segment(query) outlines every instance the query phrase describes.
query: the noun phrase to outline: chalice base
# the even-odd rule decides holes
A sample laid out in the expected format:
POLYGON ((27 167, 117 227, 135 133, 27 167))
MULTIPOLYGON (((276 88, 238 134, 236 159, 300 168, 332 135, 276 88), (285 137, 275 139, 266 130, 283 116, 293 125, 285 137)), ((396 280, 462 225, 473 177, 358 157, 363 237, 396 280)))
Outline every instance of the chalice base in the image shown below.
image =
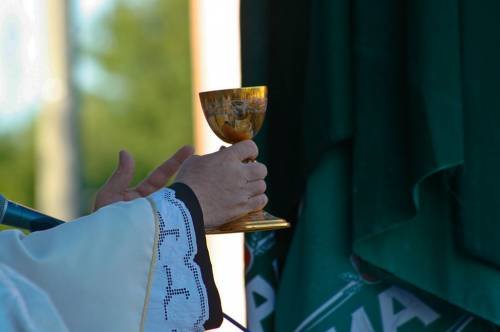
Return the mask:
POLYGON ((290 224, 282 218, 276 217, 265 211, 261 210, 246 215, 240 218, 214 228, 206 228, 205 230, 206 234, 219 234, 243 232, 268 231, 289 228, 290 224))

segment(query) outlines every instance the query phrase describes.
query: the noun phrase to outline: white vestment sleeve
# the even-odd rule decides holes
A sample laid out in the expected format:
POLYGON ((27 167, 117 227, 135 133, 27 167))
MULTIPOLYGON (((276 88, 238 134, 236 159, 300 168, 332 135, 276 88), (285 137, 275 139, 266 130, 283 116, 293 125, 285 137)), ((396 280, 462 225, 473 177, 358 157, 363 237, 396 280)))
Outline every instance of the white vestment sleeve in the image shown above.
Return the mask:
MULTIPOLYGON (((24 277, 37 289, 42 290, 49 297, 54 309, 44 308, 41 297, 40 308, 30 307, 28 311, 53 314, 57 313, 69 331, 105 331, 136 332, 142 329, 147 291, 150 284, 156 234, 155 222, 150 203, 145 199, 138 199, 131 202, 113 204, 103 208, 93 214, 45 231, 35 232, 27 236, 18 231, 8 230, 0 232, 0 263, 24 277)), ((1 301, 0 316, 15 309, 12 301, 6 302, 1 301)), ((38 324, 40 315, 30 315, 33 324, 38 324)), ((12 281, 11 272, 5 272, 4 277, 12 281)), ((0 288, 8 292, 6 284, 2 283, 0 288)), ((33 291, 37 296, 43 293, 33 291)), ((13 286, 21 284, 17 280, 13 286)), ((56 328, 49 331, 60 331, 56 328)), ((26 295, 24 291, 18 295, 26 295)), ((38 331, 46 331, 42 327, 38 331)))
POLYGON ((153 274, 152 289, 147 311, 146 332, 161 331, 199 331, 220 326, 222 319, 222 313, 219 296, 214 282, 206 244, 201 209, 194 194, 187 186, 177 183, 172 186, 173 189, 164 189, 153 194, 150 198, 158 219, 159 233, 157 261, 153 274))
POLYGON ((68 331, 60 316, 49 297, 44 291, 18 273, 7 266, 0 264, 0 331, 21 331, 26 332, 49 331, 68 331))
POLYGON ((0 331, 102 332, 135 332, 196 331, 220 326, 222 319, 220 299, 213 278, 204 232, 202 212, 195 195, 187 185, 175 184, 170 188, 162 190, 149 197, 109 205, 90 215, 45 231, 34 232, 27 236, 16 230, 0 231, 0 331))

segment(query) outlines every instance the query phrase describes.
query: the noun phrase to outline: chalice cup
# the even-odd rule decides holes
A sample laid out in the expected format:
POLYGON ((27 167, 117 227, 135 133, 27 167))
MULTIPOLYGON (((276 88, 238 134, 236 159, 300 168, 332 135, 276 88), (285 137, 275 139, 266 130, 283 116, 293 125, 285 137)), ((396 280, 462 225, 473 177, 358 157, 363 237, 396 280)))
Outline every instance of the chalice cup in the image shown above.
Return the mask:
MULTIPOLYGON (((199 94, 203 111, 210 127, 217 136, 222 140, 228 143, 233 144, 245 140, 252 139, 259 131, 263 123, 265 117, 267 105, 267 86, 257 86, 255 87, 249 87, 201 92, 199 94)), ((282 218, 276 217, 265 211, 261 210, 246 215, 240 218, 214 228, 208 228, 205 230, 207 234, 214 234, 244 232, 275 230, 290 227, 290 224, 282 218)))

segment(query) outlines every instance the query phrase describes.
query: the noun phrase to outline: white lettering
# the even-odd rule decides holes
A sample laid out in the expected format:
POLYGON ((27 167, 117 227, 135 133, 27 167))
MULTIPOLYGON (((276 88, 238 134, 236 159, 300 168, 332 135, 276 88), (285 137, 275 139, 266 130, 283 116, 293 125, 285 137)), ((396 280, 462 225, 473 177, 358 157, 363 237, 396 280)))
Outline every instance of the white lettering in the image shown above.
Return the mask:
POLYGON ((261 321, 274 311, 275 294, 274 290, 270 284, 260 276, 256 276, 246 285, 246 292, 248 312, 248 327, 251 332, 263 332, 264 330, 261 324, 261 321), (263 302, 259 303, 255 300, 255 295, 262 299, 263 302))
POLYGON ((426 326, 439 318, 439 314, 434 311, 415 296, 407 291, 395 286, 393 286, 378 295, 384 332, 396 332, 398 327, 401 326, 414 318, 417 318, 426 326), (394 314, 394 300, 396 300, 402 304, 405 308, 394 314))
POLYGON ((356 311, 352 313, 352 317, 351 328, 350 332, 374 332, 374 329, 364 309, 364 307, 359 307, 356 311))

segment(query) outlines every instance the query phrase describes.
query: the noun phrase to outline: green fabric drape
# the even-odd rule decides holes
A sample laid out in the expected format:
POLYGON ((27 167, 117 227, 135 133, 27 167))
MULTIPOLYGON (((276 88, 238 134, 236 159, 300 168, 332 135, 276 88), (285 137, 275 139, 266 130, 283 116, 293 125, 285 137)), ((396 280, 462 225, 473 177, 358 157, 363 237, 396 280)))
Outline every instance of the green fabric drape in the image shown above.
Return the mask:
POLYGON ((294 227, 288 232, 247 235, 247 288, 250 327, 254 330, 346 330, 364 327, 368 330, 413 331, 425 328, 436 331, 464 328, 474 331, 493 330, 487 321, 500 324, 500 194, 500 102, 497 92, 500 88, 500 20, 500 3, 496 1, 368 0, 267 1, 247 0, 241 6, 243 85, 267 84, 270 90, 268 112, 264 128, 257 138, 263 161, 268 164, 269 211, 292 220, 294 227), (397 315, 401 325, 391 325, 397 315), (403 309, 395 310, 396 301, 403 309), (269 309, 275 301, 275 311, 269 309))

